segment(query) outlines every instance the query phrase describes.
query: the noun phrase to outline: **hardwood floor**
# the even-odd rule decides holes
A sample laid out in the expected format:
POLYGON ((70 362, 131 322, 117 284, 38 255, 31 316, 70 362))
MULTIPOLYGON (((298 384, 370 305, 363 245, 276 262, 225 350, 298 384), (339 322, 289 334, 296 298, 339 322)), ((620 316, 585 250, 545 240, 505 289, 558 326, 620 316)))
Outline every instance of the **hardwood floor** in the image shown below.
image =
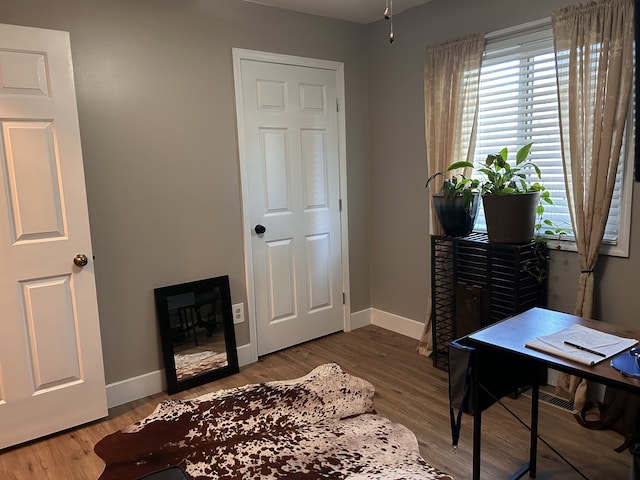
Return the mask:
MULTIPOLYGON (((326 362, 336 362, 347 372, 369 380, 376 388, 375 407, 381 415, 405 425, 416 434, 423 457, 433 465, 461 480, 471 478, 472 418, 465 414, 458 452, 452 452, 449 415, 447 373, 433 367, 432 361, 416 353, 417 341, 374 326, 368 326, 349 333, 339 333, 262 357, 259 362, 242 368, 240 373, 175 395, 170 398, 189 398, 220 389, 273 380, 296 378, 307 373, 313 368, 326 362)), ((4 480, 78 480, 97 479, 103 468, 103 463, 93 452, 93 447, 102 437, 151 413, 159 401, 170 397, 165 394, 157 394, 110 410, 108 418, 33 443, 0 452, 0 478, 4 480)), ((541 403, 539 433, 584 473, 582 477, 559 459, 543 444, 539 443, 538 480, 567 480, 585 478, 592 480, 629 480, 631 459, 629 452, 618 454, 613 450, 621 441, 621 437, 609 431, 590 431, 579 426, 567 412, 541 403)), ((505 479, 528 458, 528 432, 499 405, 494 405, 483 414, 482 480, 505 479)), ((521 395, 516 399, 504 398, 504 403, 523 419, 528 419, 530 399, 521 395)))

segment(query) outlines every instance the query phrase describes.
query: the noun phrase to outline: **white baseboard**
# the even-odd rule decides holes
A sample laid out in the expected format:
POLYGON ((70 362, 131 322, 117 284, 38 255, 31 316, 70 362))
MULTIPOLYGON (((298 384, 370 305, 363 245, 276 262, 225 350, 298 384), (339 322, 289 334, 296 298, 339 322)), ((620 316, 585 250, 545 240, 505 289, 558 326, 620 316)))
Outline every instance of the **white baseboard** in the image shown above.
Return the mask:
MULTIPOLYGON (((166 390, 165 370, 157 370, 145 374, 106 385, 107 407, 111 408, 149 396, 166 390)), ((417 340, 421 339, 424 323, 375 309, 370 308, 351 314, 351 330, 372 324, 409 337, 417 340)), ((237 347, 239 366, 243 367, 251 363, 251 352, 250 343, 237 347)))
POLYGON ((250 344, 245 344, 237 348, 239 366, 242 367, 252 363, 251 358, 251 351, 250 344))
POLYGON ((107 400, 107 407, 111 408, 166 390, 165 370, 157 370, 138 376, 134 377, 110 384, 106 386, 107 400))
POLYGON ((390 313, 375 309, 371 309, 371 322, 372 324, 417 340, 421 340, 424 327, 424 323, 420 322, 404 317, 390 313))
POLYGON ((351 331, 371 324, 371 308, 367 308, 358 312, 352 313, 350 316, 350 321, 351 331))
MULTIPOLYGON (((166 390, 165 370, 158 370, 110 384, 106 386, 107 403, 107 407, 111 408, 155 394, 166 390)), ((239 365, 241 367, 250 363, 250 345, 244 345, 237 348, 239 365)))

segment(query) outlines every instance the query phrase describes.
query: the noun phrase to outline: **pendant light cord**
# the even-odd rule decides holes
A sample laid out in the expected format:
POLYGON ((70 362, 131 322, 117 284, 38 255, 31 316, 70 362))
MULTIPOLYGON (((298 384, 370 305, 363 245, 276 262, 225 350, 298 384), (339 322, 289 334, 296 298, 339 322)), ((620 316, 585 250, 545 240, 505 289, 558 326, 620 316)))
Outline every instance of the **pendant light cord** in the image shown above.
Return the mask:
POLYGON ((389 42, 393 43, 394 39, 393 26, 393 0, 386 0, 386 7, 384 11, 384 17, 385 19, 390 21, 390 25, 389 42))

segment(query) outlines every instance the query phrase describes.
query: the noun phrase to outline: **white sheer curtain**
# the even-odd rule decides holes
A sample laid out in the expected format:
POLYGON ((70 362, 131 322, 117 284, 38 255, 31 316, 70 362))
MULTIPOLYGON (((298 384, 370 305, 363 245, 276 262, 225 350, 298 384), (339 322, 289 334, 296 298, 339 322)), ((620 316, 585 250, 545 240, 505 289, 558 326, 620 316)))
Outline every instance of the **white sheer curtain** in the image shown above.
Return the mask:
MULTIPOLYGON (((428 175, 444 170, 455 161, 473 161, 477 117, 479 73, 484 45, 484 35, 478 33, 428 47, 426 51, 424 70, 425 130, 428 175)), ((429 291, 425 326, 418 350, 422 355, 432 355, 431 312, 431 295, 429 291)), ((443 234, 438 222, 433 208, 431 208, 431 234, 443 234)), ((443 180, 439 176, 430 187, 432 192, 439 192, 443 180)))
MULTIPOLYGON (((557 72, 563 159, 567 197, 581 267, 574 315, 591 318, 593 311, 594 272, 598 258, 612 197, 628 111, 633 78, 633 0, 603 0, 583 6, 573 6, 555 12, 552 17, 557 72)), ((576 410, 582 409, 586 396, 586 381, 562 374, 558 380, 557 393, 573 400, 576 410)))

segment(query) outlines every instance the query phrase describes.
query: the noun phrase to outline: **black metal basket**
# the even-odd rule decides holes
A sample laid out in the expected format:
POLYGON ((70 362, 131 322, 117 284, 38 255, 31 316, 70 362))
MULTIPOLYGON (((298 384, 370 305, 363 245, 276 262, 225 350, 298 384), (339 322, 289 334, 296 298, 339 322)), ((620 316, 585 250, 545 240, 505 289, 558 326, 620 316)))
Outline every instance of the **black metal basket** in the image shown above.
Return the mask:
POLYGON ((489 242, 487 234, 473 233, 465 237, 432 236, 432 314, 433 358, 434 366, 448 370, 448 345, 452 340, 536 306, 545 307, 547 302, 547 286, 548 256, 546 246, 537 244, 533 241, 525 244, 508 244, 489 242))

